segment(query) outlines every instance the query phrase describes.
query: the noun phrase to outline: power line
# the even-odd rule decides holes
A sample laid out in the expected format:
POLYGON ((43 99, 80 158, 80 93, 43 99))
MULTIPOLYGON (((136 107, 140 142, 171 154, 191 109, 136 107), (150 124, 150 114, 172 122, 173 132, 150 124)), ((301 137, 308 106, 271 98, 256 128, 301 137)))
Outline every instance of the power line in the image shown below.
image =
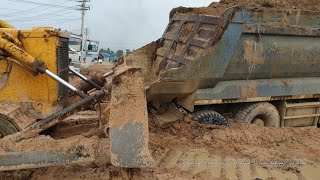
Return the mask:
POLYGON ((65 8, 74 9, 74 7, 63 6, 61 5, 47 3, 43 3, 31 1, 25 0, 8 0, 11 1, 23 3, 29 4, 42 5, 51 7, 60 8, 65 8))
MULTIPOLYGON (((58 21, 71 20, 81 20, 78 18, 72 18, 70 19, 54 19, 54 21, 58 21)), ((26 21, 26 23, 31 22, 40 22, 38 21, 43 22, 52 22, 52 20, 42 21, 44 20, 34 20, 32 21, 26 21)), ((13 22, 21 22, 19 21, 10 21, 13 22)))
MULTIPOLYGON (((26 9, 18 9, 13 13, 9 13, 3 14, 0 16, 11 17, 17 17, 24 16, 28 14, 38 13, 39 12, 43 11, 47 11, 49 7, 43 4, 39 5, 38 5, 32 8, 26 9), (20 13, 17 13, 15 12, 19 12, 20 13)), ((54 2, 54 5, 58 5, 55 3, 62 3, 62 1, 60 0, 57 1, 55 0, 47 2, 53 4, 54 2)), ((67 9, 61 8, 59 9, 61 10, 65 10, 67 9)), ((57 9, 57 7, 55 7, 53 8, 57 9)), ((18 2, 20 1, 16 1, 14 2, 18 2)), ((73 10, 75 10, 74 8, 73 10)))
POLYGON ((42 14, 38 14, 33 16, 28 16, 19 18, 17 17, 13 19, 6 19, 9 21, 27 21, 31 20, 32 21, 36 20, 47 19, 55 17, 58 17, 64 15, 73 13, 72 12, 72 10, 66 10, 67 12, 69 11, 69 13, 64 12, 60 12, 62 11, 60 10, 56 11, 42 14))
MULTIPOLYGON (((46 24, 50 26, 57 25, 61 25, 67 23, 79 21, 81 19, 68 19, 66 20, 60 20, 62 21, 52 23, 51 21, 49 22, 44 22, 44 21, 41 23, 40 24, 46 24)), ((19 23, 19 26, 39 26, 39 24, 40 23, 31 22, 27 22, 27 24, 23 24, 19 23)))

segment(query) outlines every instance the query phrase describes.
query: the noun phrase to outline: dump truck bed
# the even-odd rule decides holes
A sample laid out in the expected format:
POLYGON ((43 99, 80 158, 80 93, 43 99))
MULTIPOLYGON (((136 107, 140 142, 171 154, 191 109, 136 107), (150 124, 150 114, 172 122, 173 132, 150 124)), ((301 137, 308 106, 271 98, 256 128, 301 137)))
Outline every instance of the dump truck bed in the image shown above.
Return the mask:
POLYGON ((319 97, 320 92, 319 73, 320 63, 319 59, 320 49, 320 12, 300 11, 283 11, 271 9, 259 8, 235 7, 226 10, 224 14, 219 17, 200 15, 177 14, 171 19, 167 29, 162 37, 155 61, 161 81, 148 88, 148 100, 154 99, 168 101, 195 93, 194 103, 199 105, 236 102, 260 101, 281 99, 285 98, 292 99, 319 97))

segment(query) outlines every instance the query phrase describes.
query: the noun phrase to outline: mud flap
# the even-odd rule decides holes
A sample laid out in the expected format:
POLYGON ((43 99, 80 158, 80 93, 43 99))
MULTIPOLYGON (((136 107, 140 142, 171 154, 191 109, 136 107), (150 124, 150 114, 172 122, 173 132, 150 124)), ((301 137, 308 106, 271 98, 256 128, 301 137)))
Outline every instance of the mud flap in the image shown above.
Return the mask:
POLYGON ((111 104, 109 126, 109 133, 111 153, 111 163, 115 166, 119 167, 134 168, 155 167, 156 165, 148 150, 149 135, 148 124, 148 119, 147 104, 145 92, 145 88, 141 70, 140 68, 129 68, 116 75, 113 79, 113 84, 111 96, 111 104))

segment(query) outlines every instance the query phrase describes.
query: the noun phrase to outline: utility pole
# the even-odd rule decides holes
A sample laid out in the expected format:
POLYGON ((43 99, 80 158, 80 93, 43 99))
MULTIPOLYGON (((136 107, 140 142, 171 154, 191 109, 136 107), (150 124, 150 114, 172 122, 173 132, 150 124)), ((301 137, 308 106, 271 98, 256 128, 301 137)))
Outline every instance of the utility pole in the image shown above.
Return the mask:
POLYGON ((83 51, 84 47, 84 42, 85 44, 84 37, 84 20, 85 12, 88 10, 90 10, 90 7, 85 4, 88 2, 90 2, 90 0, 79 0, 76 2, 80 3, 79 8, 76 9, 80 11, 81 11, 81 36, 80 34, 82 42, 81 53, 81 60, 84 61, 83 51))
POLYGON ((86 36, 85 40, 88 40, 89 38, 90 33, 90 29, 89 28, 85 28, 85 32, 84 33, 86 36))

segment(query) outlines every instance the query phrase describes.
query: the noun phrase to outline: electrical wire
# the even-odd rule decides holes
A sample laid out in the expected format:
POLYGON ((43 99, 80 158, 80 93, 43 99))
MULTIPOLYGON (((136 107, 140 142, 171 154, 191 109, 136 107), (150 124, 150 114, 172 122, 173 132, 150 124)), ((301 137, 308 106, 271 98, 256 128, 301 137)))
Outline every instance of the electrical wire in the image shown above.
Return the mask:
POLYGON ((10 0, 8 1, 23 3, 27 4, 42 5, 49 7, 63 8, 67 8, 74 9, 74 7, 64 6, 55 4, 45 3, 36 2, 32 1, 24 0, 10 0))
MULTIPOLYGON (((47 6, 42 4, 43 5, 39 5, 32 8, 24 9, 18 9, 13 13, 9 13, 3 14, 0 16, 9 17, 17 17, 24 16, 30 14, 32 14, 44 11, 46 12, 50 7, 47 6), (18 12, 20 13, 15 13, 18 12)), ((64 2, 61 0, 57 0, 59 1, 53 0, 55 1, 49 1, 48 3, 55 3, 59 4, 64 2)), ((62 8, 61 8, 58 10, 66 10, 62 8)), ((55 9, 57 9, 56 7, 55 9)))
POLYGON ((41 14, 33 16, 19 18, 13 19, 6 19, 6 20, 11 22, 30 21, 48 19, 61 16, 64 15, 69 15, 76 12, 76 11, 73 12, 69 10, 66 12, 61 12, 60 10, 58 11, 57 11, 49 13, 41 14))

